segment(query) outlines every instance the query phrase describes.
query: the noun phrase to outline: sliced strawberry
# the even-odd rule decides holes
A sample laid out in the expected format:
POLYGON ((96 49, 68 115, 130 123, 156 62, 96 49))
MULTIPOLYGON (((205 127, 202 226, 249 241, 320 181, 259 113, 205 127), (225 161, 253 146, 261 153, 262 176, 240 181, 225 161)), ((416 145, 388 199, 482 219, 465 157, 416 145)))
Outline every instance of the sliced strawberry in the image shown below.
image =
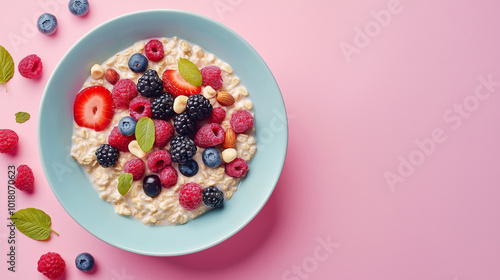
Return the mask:
POLYGON ((162 78, 164 85, 165 90, 171 94, 176 97, 180 95, 190 96, 201 92, 201 86, 194 86, 187 82, 178 71, 174 70, 165 70, 163 73, 162 78))
POLYGON ((77 95, 75 99, 73 112, 75 121, 79 126, 93 129, 97 131, 101 131, 107 128, 111 122, 114 114, 113 107, 113 99, 109 90, 108 90, 102 86, 90 86, 80 91, 77 95))

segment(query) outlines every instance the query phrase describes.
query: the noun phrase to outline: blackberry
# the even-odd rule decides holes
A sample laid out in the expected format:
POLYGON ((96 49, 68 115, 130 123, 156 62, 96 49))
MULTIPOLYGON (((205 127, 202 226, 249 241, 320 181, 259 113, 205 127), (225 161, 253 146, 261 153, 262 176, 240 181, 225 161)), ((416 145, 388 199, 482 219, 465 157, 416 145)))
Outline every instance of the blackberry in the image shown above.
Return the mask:
POLYGON ((191 119, 198 121, 200 121, 206 118, 212 114, 213 108, 209 100, 202 95, 200 94, 197 94, 190 96, 187 101, 186 110, 187 113, 191 119))
POLYGON ((173 109, 174 97, 174 96, 169 93, 166 93, 162 95, 153 99, 151 103, 152 114, 152 118, 156 119, 167 120, 172 117, 175 113, 173 109))
POLYGON ((170 151, 172 161, 177 162, 180 164, 185 164, 189 160, 193 158, 197 151, 197 148, 193 140, 191 140, 188 136, 182 135, 178 135, 171 139, 169 153, 170 151))
POLYGON ((181 135, 186 135, 194 133, 196 129, 196 122, 190 118, 188 116, 186 112, 184 112, 174 117, 174 127, 176 132, 181 135))
POLYGON ((209 186, 211 187, 204 188, 202 193, 202 197, 203 201, 207 206, 217 208, 223 206, 224 196, 223 192, 218 189, 214 186, 209 186))
POLYGON ((112 146, 108 144, 102 144, 96 151, 96 155, 98 164, 106 168, 106 167, 110 167, 115 165, 119 157, 119 150, 112 146))
POLYGON ((161 95, 163 91, 163 82, 155 70, 150 69, 145 72, 141 78, 139 78, 137 85, 137 89, 142 96, 147 97, 157 97, 161 95))

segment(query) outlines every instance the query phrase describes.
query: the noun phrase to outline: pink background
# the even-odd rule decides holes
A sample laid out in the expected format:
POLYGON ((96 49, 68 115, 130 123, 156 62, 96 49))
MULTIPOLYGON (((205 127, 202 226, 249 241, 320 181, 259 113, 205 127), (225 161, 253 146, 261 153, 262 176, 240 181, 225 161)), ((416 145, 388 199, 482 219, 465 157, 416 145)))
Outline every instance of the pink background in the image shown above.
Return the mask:
POLYGON ((0 105, 1 127, 15 129, 21 138, 16 154, 0 154, 0 214, 0 279, 46 279, 35 270, 39 256, 49 251, 59 252, 67 262, 66 279, 104 279, 108 280, 159 279, 242 279, 436 280, 500 279, 500 187, 500 124, 500 85, 482 86, 478 77, 500 81, 499 2, 494 0, 462 1, 401 0, 331 1, 198 0, 188 1, 151 0, 91 1, 91 11, 83 19, 69 14, 66 0, 1 1, 0 42, 12 55, 16 64, 26 55, 35 53, 42 58, 44 69, 40 80, 26 80, 17 73, 8 84, 8 94, 0 85, 0 105), (58 203, 44 177, 37 150, 36 129, 38 109, 44 87, 52 71, 65 52, 84 34, 104 21, 129 12, 157 8, 181 9, 205 15, 226 25, 241 35, 258 51, 274 73, 282 92, 289 115, 289 143, 288 154, 281 178, 269 202, 252 222, 232 238, 206 251, 184 256, 163 258, 142 256, 120 250, 98 240, 75 223, 58 203), (31 195, 17 191, 17 208, 39 207, 52 216, 53 226, 61 235, 52 237, 48 242, 37 242, 17 233, 17 272, 7 272, 7 167, 11 164, 28 164, 34 169, 37 190, 31 195), (52 12, 58 17, 59 29, 54 36, 43 36, 31 25, 42 12, 52 12), (74 256, 83 251, 91 252, 97 260, 97 272, 88 276, 74 267, 74 256), (26 124, 16 124, 13 116, 19 110, 33 114, 26 124), (401 179, 391 187, 385 176, 390 173, 401 179), (334 243, 328 250, 321 247, 322 240, 334 243), (430 141, 436 128, 443 136, 430 141))

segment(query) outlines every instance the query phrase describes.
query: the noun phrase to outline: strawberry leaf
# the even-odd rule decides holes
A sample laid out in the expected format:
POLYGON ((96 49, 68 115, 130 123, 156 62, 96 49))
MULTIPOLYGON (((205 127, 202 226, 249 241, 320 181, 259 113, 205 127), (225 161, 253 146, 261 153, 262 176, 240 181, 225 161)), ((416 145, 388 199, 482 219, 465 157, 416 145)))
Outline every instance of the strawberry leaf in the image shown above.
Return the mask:
POLYGON ((202 84, 202 76, 200 71, 196 65, 189 60, 188 59, 180 58, 178 62, 178 66, 179 72, 187 82, 194 86, 201 86, 202 84))
POLYGON ((4 47, 0 45, 0 84, 5 84, 5 88, 7 93, 7 87, 6 83, 13 77, 14 73, 14 63, 12 57, 9 53, 4 47))
POLYGON ((59 234, 50 228, 51 222, 51 218, 46 213, 39 209, 33 208, 28 208, 24 209, 21 209, 15 212, 10 218, 20 232, 33 239, 38 240, 45 240, 49 238, 51 231, 59 235, 59 234))

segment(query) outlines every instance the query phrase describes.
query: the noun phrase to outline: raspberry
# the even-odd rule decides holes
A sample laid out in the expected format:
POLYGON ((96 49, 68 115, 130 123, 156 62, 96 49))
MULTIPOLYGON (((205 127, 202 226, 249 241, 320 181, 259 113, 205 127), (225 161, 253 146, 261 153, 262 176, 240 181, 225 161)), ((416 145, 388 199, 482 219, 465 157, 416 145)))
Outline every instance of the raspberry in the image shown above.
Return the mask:
POLYGON ((129 103, 138 95, 136 84, 132 80, 128 79, 121 79, 117 81, 112 90, 112 95, 114 106, 117 108, 122 108, 124 109, 129 107, 129 103))
POLYGON ((17 189, 24 191, 29 191, 33 190, 34 184, 34 176, 32 170, 26 165, 20 165, 17 169, 17 173, 14 184, 17 189))
POLYGON ((200 147, 205 148, 212 147, 222 143, 224 141, 225 133, 224 129, 220 125, 215 123, 210 123, 212 124, 207 124, 201 127, 196 134, 194 140, 196 145, 200 147))
POLYGON ((43 65, 40 58, 36 55, 32 54, 27 56, 20 61, 18 65, 18 70, 20 74, 24 77, 29 79, 33 79, 39 77, 41 74, 43 67, 43 65))
POLYGON ((0 129, 0 153, 7 153, 11 151, 17 144, 19 139, 17 133, 12 130, 8 129, 0 129))
POLYGON ((153 122, 154 122, 155 132, 155 139, 154 146, 159 147, 164 147, 170 140, 174 133, 174 129, 172 125, 168 122, 167 121, 159 120, 154 119, 153 122))
POLYGON ((160 172, 172 163, 171 157, 169 152, 165 150, 157 150, 149 155, 147 162, 148 167, 150 171, 156 173, 160 172))
POLYGON ((223 84, 223 81, 221 77, 221 69, 217 66, 213 65, 211 66, 207 66, 203 68, 200 70, 202 77, 202 82, 203 80, 202 86, 210 86, 214 89, 217 90, 221 88, 223 84))
POLYGON ((172 187, 173 186, 177 183, 178 178, 178 174, 175 168, 171 167, 172 166, 167 166, 160 174, 160 179, 163 187, 168 188, 172 187))
POLYGON ((244 175, 248 170, 249 169, 247 164, 244 159, 239 158, 237 158, 231 162, 226 164, 225 169, 226 174, 229 176, 238 178, 244 175))
POLYGON ((126 162, 123 168, 123 172, 125 173, 129 173, 133 175, 133 179, 134 181, 138 180, 142 178, 145 172, 145 164, 143 160, 139 159, 133 159, 127 162, 126 162))
POLYGON ((138 96, 131 101, 129 105, 129 109, 130 113, 131 116, 138 121, 141 117, 150 117, 152 116, 151 107, 151 103, 149 99, 141 96, 138 96))
POLYGON ((254 125, 254 119, 252 115, 247 111, 243 110, 238 110, 231 115, 230 124, 232 130, 237 133, 243 133, 254 125))
POLYGON ((226 111, 221 107, 215 107, 217 108, 213 108, 213 110, 209 120, 210 123, 214 123, 221 124, 224 119, 225 119, 226 115, 226 111))
POLYGON ((48 252, 40 257, 38 264, 37 270, 50 279, 54 280, 62 276, 65 270, 65 262, 59 254, 54 252, 48 252))
POLYGON ((119 131, 119 130, 118 126, 115 126, 111 131, 108 137, 108 143, 120 151, 125 152, 129 152, 128 146, 131 141, 135 140, 135 135, 127 136, 122 135, 119 131))
POLYGON ((187 183, 180 188, 179 195, 179 204, 184 208, 191 211, 191 210, 195 210, 201 204, 202 198, 202 188, 198 184, 190 182, 191 183, 187 183))
POLYGON ((162 42, 158 40, 154 39, 148 42, 145 46, 145 54, 147 58, 151 61, 156 62, 158 62, 163 59, 164 55, 164 50, 162 42))

